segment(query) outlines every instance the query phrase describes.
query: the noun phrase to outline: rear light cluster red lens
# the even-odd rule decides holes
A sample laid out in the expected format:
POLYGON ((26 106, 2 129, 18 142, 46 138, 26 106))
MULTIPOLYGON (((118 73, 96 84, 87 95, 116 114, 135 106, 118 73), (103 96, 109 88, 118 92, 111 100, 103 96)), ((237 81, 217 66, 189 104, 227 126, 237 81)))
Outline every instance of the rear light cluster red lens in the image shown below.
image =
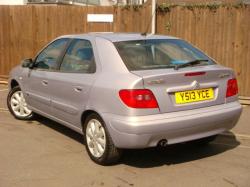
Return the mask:
POLYGON ((119 95, 122 101, 128 106, 132 108, 158 108, 158 104, 156 99, 154 95, 150 90, 146 89, 127 89, 125 90, 121 90, 119 91, 119 95))
POLYGON ((238 94, 238 88, 237 81, 234 77, 234 79, 229 79, 227 83, 227 88, 226 97, 230 97, 235 95, 238 94))

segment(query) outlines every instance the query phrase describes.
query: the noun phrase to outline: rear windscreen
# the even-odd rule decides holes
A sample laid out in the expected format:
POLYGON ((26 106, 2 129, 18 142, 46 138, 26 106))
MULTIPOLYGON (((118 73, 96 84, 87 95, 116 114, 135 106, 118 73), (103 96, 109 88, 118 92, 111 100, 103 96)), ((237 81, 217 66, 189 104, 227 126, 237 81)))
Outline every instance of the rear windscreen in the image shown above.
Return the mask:
POLYGON ((138 70, 157 69, 172 68, 180 64, 184 64, 191 61, 200 60, 206 60, 198 65, 207 65, 214 64, 214 61, 207 56, 199 50, 195 48, 191 45, 183 40, 177 39, 149 39, 147 40, 123 41, 114 43, 122 59, 129 70, 132 71, 138 70))

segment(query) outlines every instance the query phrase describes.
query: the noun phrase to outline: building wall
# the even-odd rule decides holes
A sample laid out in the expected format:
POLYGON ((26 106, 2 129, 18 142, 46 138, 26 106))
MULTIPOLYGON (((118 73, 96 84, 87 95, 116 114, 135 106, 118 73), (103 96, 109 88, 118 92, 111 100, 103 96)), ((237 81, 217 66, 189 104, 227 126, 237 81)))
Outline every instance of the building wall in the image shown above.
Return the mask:
POLYGON ((0 5, 22 5, 26 4, 26 0, 0 0, 0 5))

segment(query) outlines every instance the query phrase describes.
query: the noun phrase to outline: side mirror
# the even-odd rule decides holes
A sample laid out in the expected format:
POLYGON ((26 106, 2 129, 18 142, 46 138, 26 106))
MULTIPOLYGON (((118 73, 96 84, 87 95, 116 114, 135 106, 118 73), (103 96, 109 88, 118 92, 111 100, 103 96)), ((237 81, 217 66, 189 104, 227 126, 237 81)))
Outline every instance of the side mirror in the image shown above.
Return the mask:
POLYGON ((22 64, 22 67, 25 68, 32 68, 33 64, 33 60, 31 59, 24 59, 21 64, 22 64))

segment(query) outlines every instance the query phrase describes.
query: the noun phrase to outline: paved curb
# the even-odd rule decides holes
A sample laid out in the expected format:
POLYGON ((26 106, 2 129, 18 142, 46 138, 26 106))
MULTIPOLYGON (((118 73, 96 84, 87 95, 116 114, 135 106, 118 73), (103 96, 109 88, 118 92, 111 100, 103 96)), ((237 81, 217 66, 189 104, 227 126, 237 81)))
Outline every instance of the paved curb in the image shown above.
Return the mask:
POLYGON ((6 81, 0 81, 0 85, 1 84, 7 85, 9 83, 6 81))

